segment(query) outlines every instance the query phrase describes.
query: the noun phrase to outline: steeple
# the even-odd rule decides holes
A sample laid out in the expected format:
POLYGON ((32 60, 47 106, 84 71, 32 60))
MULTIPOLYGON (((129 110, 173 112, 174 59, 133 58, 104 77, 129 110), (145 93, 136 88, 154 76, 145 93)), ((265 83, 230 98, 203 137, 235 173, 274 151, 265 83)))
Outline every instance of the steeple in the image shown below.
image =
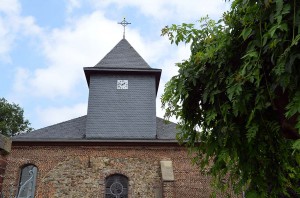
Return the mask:
POLYGON ((110 68, 121 68, 150 69, 150 67, 146 62, 138 53, 129 43, 126 39, 122 39, 102 60, 97 64, 96 63, 95 67, 110 68))
POLYGON ((93 67, 85 67, 84 70, 89 87, 89 98, 86 125, 86 138, 91 139, 156 139, 156 96, 160 79, 161 69, 152 69, 147 63, 129 43, 124 37, 102 60, 93 67))
POLYGON ((161 69, 157 69, 151 68, 148 64, 130 44, 126 39, 122 39, 110 52, 93 67, 85 67, 84 70, 86 78, 88 85, 90 85, 90 78, 91 74, 110 73, 120 73, 126 74, 124 73, 137 74, 146 74, 155 76, 156 91, 157 93, 161 74, 161 69))

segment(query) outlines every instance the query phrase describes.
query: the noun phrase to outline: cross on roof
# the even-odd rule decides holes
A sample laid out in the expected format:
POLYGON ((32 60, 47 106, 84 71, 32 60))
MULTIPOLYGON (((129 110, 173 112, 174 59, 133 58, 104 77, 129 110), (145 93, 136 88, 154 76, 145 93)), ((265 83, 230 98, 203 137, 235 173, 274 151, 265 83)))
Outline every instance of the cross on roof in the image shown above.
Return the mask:
POLYGON ((125 26, 129 25, 127 24, 132 24, 128 22, 124 19, 126 18, 124 17, 122 22, 117 23, 120 24, 124 27, 123 35, 123 39, 125 39, 125 26))

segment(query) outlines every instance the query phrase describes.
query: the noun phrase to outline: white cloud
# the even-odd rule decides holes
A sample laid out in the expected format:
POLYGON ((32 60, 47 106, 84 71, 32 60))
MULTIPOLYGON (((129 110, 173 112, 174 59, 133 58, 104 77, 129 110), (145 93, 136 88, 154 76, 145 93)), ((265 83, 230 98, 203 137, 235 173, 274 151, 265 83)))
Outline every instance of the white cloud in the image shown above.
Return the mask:
POLYGON ((81 3, 80 0, 65 0, 68 2, 66 3, 67 7, 66 10, 68 14, 72 13, 74 9, 79 8, 81 7, 81 3))
POLYGON ((21 7, 18 1, 16 0, 1 0, 0 3, 0 12, 2 12, 6 14, 15 14, 19 12, 20 11, 20 7, 21 7))
MULTIPOLYGON (((178 67, 174 65, 176 64, 175 63, 183 62, 181 61, 188 59, 190 55, 189 45, 183 45, 183 44, 173 48, 169 47, 168 53, 169 52, 171 52, 168 57, 164 58, 162 64, 162 74, 160 82, 159 89, 157 95, 156 106, 157 116, 159 117, 163 117, 165 112, 161 107, 162 107, 161 101, 161 97, 164 91, 165 85, 170 79, 178 73, 178 67), (173 49, 172 51, 170 50, 173 49)), ((171 116, 170 121, 177 122, 176 118, 171 116)))
POLYGON ((13 39, 9 34, 9 30, 5 27, 4 20, 3 21, 0 17, 0 60, 7 62, 9 62, 10 59, 9 58, 7 55, 11 48, 12 39, 13 39))
POLYGON ((47 126, 72 119, 81 116, 86 115, 87 108, 87 104, 85 103, 80 103, 72 106, 54 107, 42 108, 37 109, 37 115, 41 126, 47 126))
POLYGON ((12 47, 13 41, 15 39, 15 35, 11 33, 15 32, 16 27, 16 24, 11 22, 15 21, 16 16, 19 14, 20 6, 20 5, 17 1, 13 1, 5 0, 4 1, 0 1, 0 61, 10 62, 10 58, 8 54, 12 47))
POLYGON ((19 21, 20 28, 19 31, 21 33, 25 36, 31 36, 39 39, 43 39, 41 37, 43 36, 43 32, 42 28, 41 28, 36 24, 35 20, 32 16, 28 16, 26 17, 22 17, 18 19, 15 19, 19 21))
POLYGON ((90 0, 94 6, 102 9, 103 8, 113 5, 119 8, 123 8, 134 7, 138 9, 141 14, 145 15, 160 21, 177 21, 184 22, 196 19, 197 21, 201 17, 208 15, 213 18, 219 18, 221 13, 228 9, 229 3, 219 0, 208 1, 206 0, 189 0, 191 1, 175 0, 170 1, 164 0, 153 0, 149 1, 133 0, 121 0, 123 1, 115 0, 105 0, 107 1, 90 0))
MULTIPOLYGON (((83 69, 83 67, 88 67, 96 65, 117 43, 122 37, 122 27, 115 22, 105 18, 101 12, 94 12, 89 15, 85 15, 78 19, 73 21, 69 21, 68 25, 60 29, 55 29, 48 33, 43 35, 42 52, 47 60, 44 67, 38 68, 32 72, 28 78, 23 78, 23 84, 27 84, 27 89, 26 93, 31 94, 35 96, 47 98, 66 97, 70 97, 79 83, 85 83, 83 69), (35 90, 33 93, 31 90, 35 90)), ((153 63, 159 67, 162 67, 161 63, 155 64, 165 58, 163 57, 171 52, 168 49, 170 45, 166 39, 160 38, 156 41, 143 39, 139 32, 131 28, 127 28, 128 40, 133 46, 150 65, 153 63)))
POLYGON ((21 7, 20 3, 16 0, 2 0, 0 3, 0 61, 11 62, 11 59, 9 54, 12 49, 15 45, 15 41, 17 37, 24 35, 34 35, 36 36, 41 33, 41 29, 36 25, 34 19, 31 17, 22 17, 20 13, 21 11, 21 7))
MULTIPOLYGON (((171 56, 165 59, 164 60, 163 64, 164 66, 163 68, 164 70, 162 78, 165 80, 169 80, 170 78, 178 73, 178 67, 174 65, 177 63, 183 62, 181 61, 188 59, 190 55, 190 50, 189 45, 182 45, 184 44, 177 46, 176 49, 173 49, 173 52, 171 56)), ((172 49, 171 46, 170 49, 172 49)))
POLYGON ((42 66, 31 72, 30 76, 27 78, 23 78, 23 84, 27 84, 27 90, 26 92, 35 96, 49 98, 62 97, 69 97, 75 89, 78 83, 85 83, 83 69, 83 67, 93 66, 116 44, 120 37, 120 28, 114 21, 110 21, 102 16, 102 14, 98 12, 93 13, 82 17, 73 21, 69 21, 68 25, 60 29, 55 29, 47 33, 45 31, 42 39, 41 49, 46 60, 44 67, 42 66), (36 90, 33 92, 29 91, 31 90, 36 90))

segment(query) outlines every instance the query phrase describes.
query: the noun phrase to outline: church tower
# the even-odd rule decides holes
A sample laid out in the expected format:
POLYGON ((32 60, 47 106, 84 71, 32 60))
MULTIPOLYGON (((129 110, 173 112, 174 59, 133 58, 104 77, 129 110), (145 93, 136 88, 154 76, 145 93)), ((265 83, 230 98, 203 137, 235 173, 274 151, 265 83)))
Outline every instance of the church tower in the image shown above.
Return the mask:
POLYGON ((156 96, 160 79, 161 69, 155 69, 151 68, 129 43, 124 37, 100 62, 93 67, 85 67, 84 70, 89 88, 89 96, 86 126, 86 139, 156 139, 156 96))

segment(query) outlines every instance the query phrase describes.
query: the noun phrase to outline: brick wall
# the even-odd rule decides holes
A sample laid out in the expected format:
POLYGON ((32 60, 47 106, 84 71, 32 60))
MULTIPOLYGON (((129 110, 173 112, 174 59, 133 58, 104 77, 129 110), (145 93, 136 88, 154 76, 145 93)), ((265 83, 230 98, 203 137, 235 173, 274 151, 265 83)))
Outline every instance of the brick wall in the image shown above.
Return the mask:
POLYGON ((175 197, 174 191, 175 191, 174 187, 174 183, 173 181, 169 182, 171 181, 167 182, 163 182, 163 197, 166 198, 171 198, 175 197))
POLYGON ((198 168, 192 166, 184 148, 177 146, 162 147, 154 146, 147 147, 145 146, 48 146, 14 146, 11 154, 8 158, 7 173, 4 182, 4 191, 7 195, 12 184, 17 185, 21 166, 27 163, 32 163, 38 167, 38 174, 36 190, 36 197, 44 198, 63 197, 104 197, 105 183, 105 178, 110 175, 116 173, 120 173, 126 175, 129 180, 129 198, 139 198, 164 197, 174 197, 178 198, 187 197, 205 198, 210 196, 211 190, 209 186, 210 178, 200 174, 198 168), (160 160, 172 160, 175 180, 169 184, 161 181, 160 160))

